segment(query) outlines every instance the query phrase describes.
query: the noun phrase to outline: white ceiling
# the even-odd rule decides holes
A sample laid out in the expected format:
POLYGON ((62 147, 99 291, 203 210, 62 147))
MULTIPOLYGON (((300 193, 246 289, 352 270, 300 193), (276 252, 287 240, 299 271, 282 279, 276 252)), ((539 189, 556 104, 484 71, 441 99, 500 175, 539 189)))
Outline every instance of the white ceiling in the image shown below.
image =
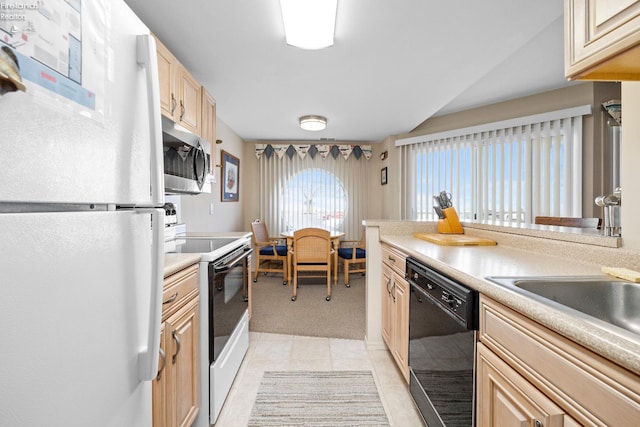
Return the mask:
POLYGON ((137 14, 216 99, 218 116, 244 140, 317 140, 330 137, 340 141, 380 141, 389 135, 409 132, 429 117, 568 86, 563 69, 563 0, 446 0, 339 0, 334 46, 319 51, 305 51, 286 45, 278 0, 125 0, 137 14), (297 118, 309 113, 328 117, 328 128, 319 132, 302 131, 297 124, 297 118))

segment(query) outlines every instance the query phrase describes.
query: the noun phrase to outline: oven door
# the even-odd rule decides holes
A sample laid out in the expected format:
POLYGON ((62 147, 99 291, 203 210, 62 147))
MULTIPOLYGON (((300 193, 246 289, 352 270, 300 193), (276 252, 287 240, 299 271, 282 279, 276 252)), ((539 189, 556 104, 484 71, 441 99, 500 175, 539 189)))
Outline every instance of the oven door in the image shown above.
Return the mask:
POLYGON ((252 251, 251 247, 242 247, 220 261, 209 263, 209 290, 208 294, 209 312, 209 362, 213 363, 218 358, 235 328, 247 311, 249 270, 250 258, 252 251))
POLYGON ((417 286, 411 283, 409 321, 409 329, 410 341, 409 346, 410 392, 415 403, 429 427, 444 426, 461 426, 468 427, 474 425, 474 375, 475 331, 468 329, 432 301, 430 296, 417 286))

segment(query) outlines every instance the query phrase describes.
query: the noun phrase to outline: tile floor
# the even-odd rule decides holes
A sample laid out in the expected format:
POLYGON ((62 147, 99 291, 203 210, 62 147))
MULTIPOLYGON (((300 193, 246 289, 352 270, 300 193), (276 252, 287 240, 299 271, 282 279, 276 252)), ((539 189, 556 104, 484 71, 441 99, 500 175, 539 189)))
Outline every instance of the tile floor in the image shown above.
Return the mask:
POLYGON ((384 350, 367 350, 363 341, 327 338, 308 337, 250 332, 250 343, 248 352, 242 365, 216 424, 217 427, 243 427, 247 425, 254 400, 264 371, 285 370, 371 370, 377 385, 378 391, 391 425, 400 427, 423 426, 421 419, 415 409, 407 388, 389 352, 384 350))

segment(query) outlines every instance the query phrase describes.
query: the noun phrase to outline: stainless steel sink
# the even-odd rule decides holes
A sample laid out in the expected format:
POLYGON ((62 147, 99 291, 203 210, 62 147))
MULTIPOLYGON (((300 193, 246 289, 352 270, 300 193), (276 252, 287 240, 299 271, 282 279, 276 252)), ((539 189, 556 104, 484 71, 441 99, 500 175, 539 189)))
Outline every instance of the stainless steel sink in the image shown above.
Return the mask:
POLYGON ((572 276, 550 277, 497 277, 493 276, 486 278, 522 294, 526 294, 542 302, 554 302, 628 331, 640 335, 640 284, 612 279, 607 276, 572 276))

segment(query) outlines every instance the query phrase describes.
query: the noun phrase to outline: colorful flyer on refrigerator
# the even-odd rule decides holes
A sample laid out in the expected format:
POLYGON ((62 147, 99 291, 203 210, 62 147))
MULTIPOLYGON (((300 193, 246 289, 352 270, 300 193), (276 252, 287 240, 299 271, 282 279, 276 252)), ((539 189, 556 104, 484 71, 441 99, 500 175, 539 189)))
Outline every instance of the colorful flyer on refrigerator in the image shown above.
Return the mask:
POLYGON ((37 92, 34 96, 56 108, 64 107, 101 121, 103 105, 102 96, 105 90, 107 56, 105 46, 106 18, 107 14, 104 0, 28 0, 0 2, 0 47, 5 45, 11 48, 17 60, 21 78, 36 85, 28 84, 28 91, 37 92))

